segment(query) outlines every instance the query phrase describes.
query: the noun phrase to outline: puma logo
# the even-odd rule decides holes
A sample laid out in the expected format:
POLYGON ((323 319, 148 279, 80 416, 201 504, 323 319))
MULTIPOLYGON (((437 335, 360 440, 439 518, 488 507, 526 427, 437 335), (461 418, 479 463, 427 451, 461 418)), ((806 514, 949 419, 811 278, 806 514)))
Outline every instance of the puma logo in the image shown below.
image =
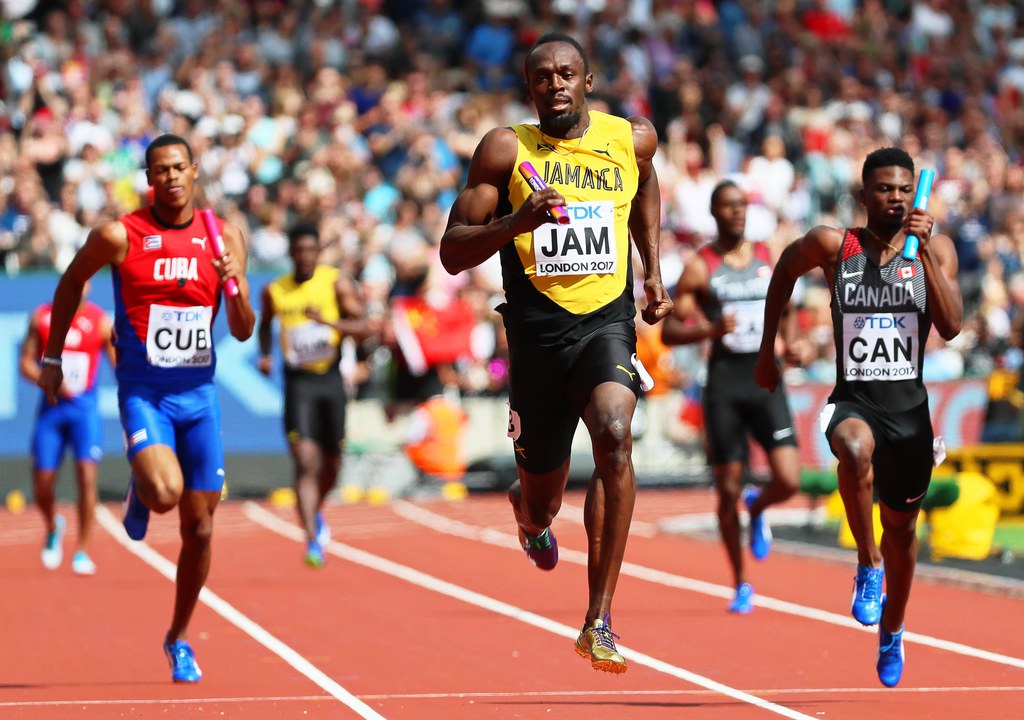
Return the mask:
POLYGON ((611 158, 611 154, 609 150, 610 142, 606 143, 606 147, 604 150, 594 149, 593 150, 594 153, 605 155, 606 157, 611 158))
POLYGON ((621 370, 627 374, 630 378, 631 382, 635 377, 635 373, 630 371, 621 365, 616 365, 616 368, 621 370))
POLYGON ((554 146, 548 143, 544 142, 538 142, 537 146, 537 150, 540 151, 555 152, 556 150, 554 146))

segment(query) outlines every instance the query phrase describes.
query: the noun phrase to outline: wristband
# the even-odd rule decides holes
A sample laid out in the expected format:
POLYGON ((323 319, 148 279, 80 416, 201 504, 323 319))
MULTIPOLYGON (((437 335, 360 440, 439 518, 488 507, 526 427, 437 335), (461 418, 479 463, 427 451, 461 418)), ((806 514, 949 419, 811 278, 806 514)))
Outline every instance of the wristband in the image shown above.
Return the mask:
POLYGON ((62 364, 62 358, 41 357, 41 364, 45 366, 48 365, 60 367, 62 364))

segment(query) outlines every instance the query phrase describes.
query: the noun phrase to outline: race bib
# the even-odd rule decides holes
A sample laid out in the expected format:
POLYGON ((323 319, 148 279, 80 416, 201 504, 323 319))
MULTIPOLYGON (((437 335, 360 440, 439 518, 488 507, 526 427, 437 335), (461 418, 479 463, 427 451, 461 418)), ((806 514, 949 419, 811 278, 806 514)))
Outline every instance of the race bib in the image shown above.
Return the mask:
POLYGON ((849 381, 886 381, 918 378, 918 368, 916 360, 918 353, 918 313, 888 313, 858 314, 854 313, 843 315, 843 356, 844 378, 849 381))
POLYGON ((285 359, 288 365, 294 367, 303 366, 333 359, 337 352, 336 347, 332 342, 335 336, 335 330, 325 325, 314 322, 307 322, 289 328, 287 334, 287 342, 285 348, 285 359))
POLYGON ((614 204, 610 201, 571 203, 566 206, 570 221, 566 226, 548 222, 533 231, 533 242, 536 276, 552 276, 600 274, 615 274, 617 267, 617 251, 614 232, 614 204))
POLYGON ((722 337, 722 342, 725 348, 736 353, 751 353, 758 352, 763 332, 764 306, 764 300, 729 301, 722 304, 722 315, 735 315, 736 325, 732 331, 722 337))
POLYGON ((150 308, 146 345, 148 363, 156 367, 206 367, 212 365, 212 308, 208 306, 178 307, 154 304, 150 308))
POLYGON ((90 362, 88 353, 77 351, 64 350, 61 356, 62 362, 63 380, 62 389, 70 396, 77 396, 82 394, 87 388, 89 377, 90 362))

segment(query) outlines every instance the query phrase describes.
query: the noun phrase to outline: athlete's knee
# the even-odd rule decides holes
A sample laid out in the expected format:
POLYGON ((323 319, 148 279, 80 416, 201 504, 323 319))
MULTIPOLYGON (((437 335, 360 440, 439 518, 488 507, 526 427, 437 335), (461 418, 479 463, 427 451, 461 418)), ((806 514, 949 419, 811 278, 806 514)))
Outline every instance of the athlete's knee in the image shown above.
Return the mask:
POLYGON ((591 436, 595 458, 598 463, 606 466, 610 464, 614 466, 625 465, 630 461, 632 446, 632 439, 630 425, 631 421, 628 413, 614 411, 602 414, 596 419, 591 430, 591 436))
POLYGON ((196 518, 192 518, 187 521, 183 521, 180 528, 180 532, 183 542, 200 545, 209 545, 212 539, 213 533, 213 521, 212 514, 205 513, 196 518))
POLYGON ((168 512, 177 507, 182 495, 182 485, 169 478, 162 478, 159 477, 137 483, 137 491, 144 504, 152 511, 161 514, 168 512))
POLYGON ((847 434, 833 436, 832 447, 841 467, 856 478, 865 478, 870 474, 872 457, 875 445, 872 437, 868 434, 847 434))

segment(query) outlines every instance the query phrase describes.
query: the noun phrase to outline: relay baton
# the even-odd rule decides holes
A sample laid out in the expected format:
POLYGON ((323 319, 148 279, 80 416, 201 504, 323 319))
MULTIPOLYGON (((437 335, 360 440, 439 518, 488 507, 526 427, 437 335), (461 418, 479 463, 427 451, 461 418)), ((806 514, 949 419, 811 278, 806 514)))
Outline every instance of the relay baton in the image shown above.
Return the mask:
MULTIPOLYGON (((518 168, 520 173, 524 178, 529 186, 535 191, 541 190, 547 187, 547 184, 529 161, 523 161, 518 168)), ((549 209, 549 213, 557 224, 568 224, 570 220, 565 206, 556 206, 549 209)))
MULTIPOLYGON (((225 251, 225 247, 222 235, 218 227, 213 211, 209 209, 203 209, 199 211, 212 245, 212 248, 216 257, 221 258, 225 251)), ((236 278, 229 278, 224 285, 225 294, 230 297, 234 297, 238 295, 239 291, 236 278)))
MULTIPOLYGON (((913 208, 927 209, 931 190, 935 174, 933 169, 921 169, 913 204, 913 208)), ((905 260, 914 261, 917 256, 919 245, 919 238, 914 235, 908 235, 904 244, 902 256, 905 260)))

